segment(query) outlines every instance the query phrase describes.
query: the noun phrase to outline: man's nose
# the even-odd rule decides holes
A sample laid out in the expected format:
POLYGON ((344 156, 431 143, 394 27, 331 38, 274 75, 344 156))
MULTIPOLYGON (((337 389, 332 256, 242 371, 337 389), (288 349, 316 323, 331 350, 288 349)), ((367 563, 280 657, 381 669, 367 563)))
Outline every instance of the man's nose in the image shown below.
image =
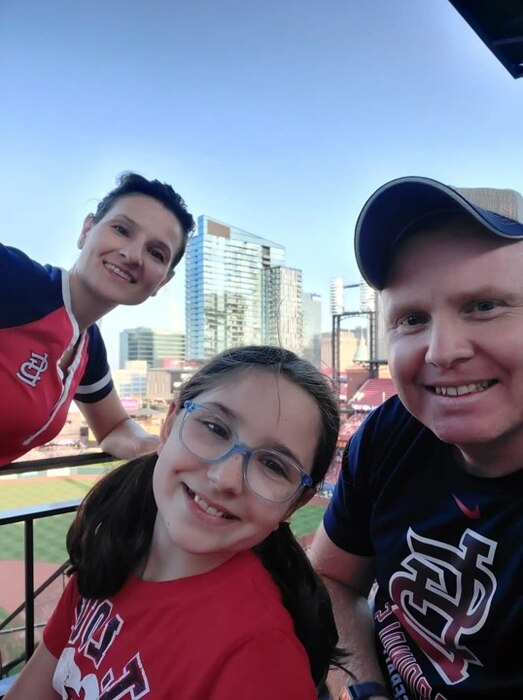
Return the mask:
POLYGON ((473 356, 474 352, 472 343, 466 325, 463 321, 457 320, 453 322, 447 319, 433 319, 429 331, 428 345, 425 358, 426 362, 435 366, 444 368, 448 368, 459 362, 469 359, 473 356))

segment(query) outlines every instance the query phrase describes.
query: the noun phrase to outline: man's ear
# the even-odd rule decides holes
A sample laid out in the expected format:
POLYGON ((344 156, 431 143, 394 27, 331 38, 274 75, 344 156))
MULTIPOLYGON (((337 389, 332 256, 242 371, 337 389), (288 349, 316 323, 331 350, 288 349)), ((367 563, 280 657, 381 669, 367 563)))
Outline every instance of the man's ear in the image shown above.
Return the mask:
POLYGON ((176 417, 176 405, 174 401, 169 405, 167 415, 160 430, 160 443, 157 449, 157 453, 160 454, 170 434, 174 421, 176 417))
POLYGON ((77 244, 79 249, 82 249, 85 243, 86 238, 88 233, 94 224, 94 214, 90 213, 85 218, 82 227, 79 239, 77 244))

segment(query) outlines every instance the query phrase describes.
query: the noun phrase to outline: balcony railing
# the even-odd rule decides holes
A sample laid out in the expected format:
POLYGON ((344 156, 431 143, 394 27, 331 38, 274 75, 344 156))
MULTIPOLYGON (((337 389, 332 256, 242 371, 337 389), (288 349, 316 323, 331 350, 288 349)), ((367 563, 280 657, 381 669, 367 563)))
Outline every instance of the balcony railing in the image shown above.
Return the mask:
MULTIPOLYGON (((36 591, 34 585, 35 580, 34 525, 36 520, 73 512, 78 508, 81 499, 70 500, 0 511, 0 526, 16 523, 23 523, 24 547, 24 602, 0 622, 0 640, 8 625, 21 613, 25 613, 24 627, 25 633, 25 651, 21 657, 9 661, 4 667, 1 675, 5 675, 22 662, 27 661, 35 650, 35 597, 64 572, 67 566, 67 562, 60 566, 36 591)), ((87 454, 41 459, 17 463, 0 469, 0 476, 13 475, 21 475, 38 472, 51 472, 58 469, 92 466, 111 463, 117 460, 105 453, 96 452, 87 454)), ((7 690, 10 681, 0 678, 0 699, 7 690)), ((0 479, 0 502, 3 483, 0 479)))

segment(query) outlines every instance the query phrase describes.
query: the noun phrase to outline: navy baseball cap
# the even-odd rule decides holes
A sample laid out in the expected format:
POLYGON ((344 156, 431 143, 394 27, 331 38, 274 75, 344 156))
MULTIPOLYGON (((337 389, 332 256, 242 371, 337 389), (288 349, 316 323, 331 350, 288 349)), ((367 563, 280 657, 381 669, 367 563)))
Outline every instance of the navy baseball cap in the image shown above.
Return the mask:
POLYGON ((371 287, 381 290, 385 287, 387 273, 396 246, 407 230, 425 218, 429 221, 431 215, 449 212, 467 213, 494 234, 504 238, 523 239, 523 224, 520 219, 519 209, 523 214, 523 199, 520 194, 512 190, 484 189, 458 189, 429 178, 419 177, 403 177, 386 183, 372 194, 365 204, 358 218, 355 231, 355 249, 356 259, 362 276, 371 287), (479 200, 495 210, 478 205, 479 200))

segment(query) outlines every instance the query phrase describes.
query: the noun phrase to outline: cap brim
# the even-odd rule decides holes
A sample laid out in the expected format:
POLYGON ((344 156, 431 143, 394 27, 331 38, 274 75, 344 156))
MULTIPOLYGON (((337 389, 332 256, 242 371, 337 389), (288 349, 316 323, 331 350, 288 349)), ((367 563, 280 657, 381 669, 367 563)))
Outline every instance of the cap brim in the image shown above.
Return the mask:
POLYGON ((401 238, 403 233, 419 219, 441 212, 450 211, 466 212, 496 235, 507 238, 523 238, 523 224, 473 204, 454 189, 435 180, 419 177, 404 177, 389 182, 382 186, 368 199, 358 218, 355 231, 355 255, 361 273, 366 282, 374 288, 379 290, 383 289, 395 246, 401 238))

